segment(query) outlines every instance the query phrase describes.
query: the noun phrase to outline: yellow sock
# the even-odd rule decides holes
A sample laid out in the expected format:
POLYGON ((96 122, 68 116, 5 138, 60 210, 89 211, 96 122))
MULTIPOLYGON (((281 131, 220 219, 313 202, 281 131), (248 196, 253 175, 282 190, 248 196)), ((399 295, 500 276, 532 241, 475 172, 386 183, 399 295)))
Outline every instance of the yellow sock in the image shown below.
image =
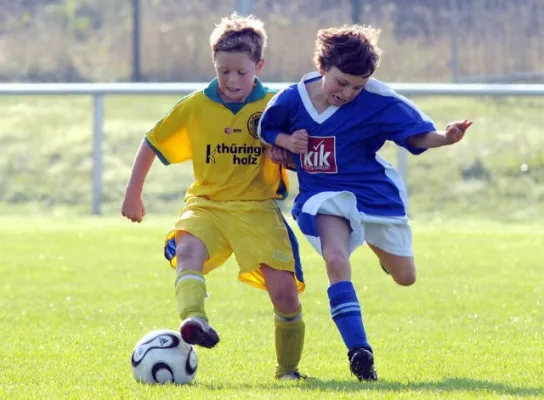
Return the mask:
POLYGON ((300 309, 293 313, 284 313, 274 310, 275 324, 275 338, 277 362, 275 377, 278 378, 288 373, 298 371, 298 365, 300 361, 304 344, 305 326, 302 316, 302 308, 298 308, 300 309))
POLYGON ((182 321, 189 317, 196 316, 208 321, 205 311, 204 306, 206 295, 206 285, 204 277, 200 272, 191 270, 184 270, 177 276, 175 284, 175 292, 178 311, 180 317, 182 321))

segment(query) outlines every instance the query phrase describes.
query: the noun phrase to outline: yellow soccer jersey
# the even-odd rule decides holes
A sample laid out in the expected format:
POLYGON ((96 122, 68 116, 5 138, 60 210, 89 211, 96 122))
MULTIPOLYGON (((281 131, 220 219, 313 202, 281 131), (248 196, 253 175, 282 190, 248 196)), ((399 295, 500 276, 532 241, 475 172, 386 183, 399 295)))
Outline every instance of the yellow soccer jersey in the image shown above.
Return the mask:
POLYGON ((257 125, 263 110, 274 93, 263 87, 260 81, 256 80, 254 89, 245 103, 223 103, 218 94, 218 84, 216 78, 206 89, 194 92, 184 98, 161 120, 146 135, 147 142, 154 150, 159 159, 166 165, 181 162, 192 159, 195 181, 188 190, 185 197, 203 197, 213 200, 223 201, 232 200, 250 200, 281 199, 287 196, 288 180, 285 169, 271 161, 257 135, 257 125))

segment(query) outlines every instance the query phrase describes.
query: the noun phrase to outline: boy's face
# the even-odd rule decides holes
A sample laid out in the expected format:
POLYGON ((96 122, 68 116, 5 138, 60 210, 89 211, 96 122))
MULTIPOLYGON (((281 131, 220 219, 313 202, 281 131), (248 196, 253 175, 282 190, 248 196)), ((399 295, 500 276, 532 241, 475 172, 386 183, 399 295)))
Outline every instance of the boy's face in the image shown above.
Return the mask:
POLYGON ((325 97, 328 103, 333 106, 341 106, 348 103, 356 97, 360 93, 364 86, 368 81, 370 77, 365 77, 347 74, 344 73, 335 67, 331 67, 328 71, 321 71, 322 76, 323 74, 322 84, 325 97))
POLYGON ((221 97, 225 102, 244 102, 252 91, 255 77, 260 74, 264 65, 264 58, 256 63, 252 61, 247 53, 243 52, 229 52, 221 51, 216 53, 214 63, 218 79, 218 83, 221 97))

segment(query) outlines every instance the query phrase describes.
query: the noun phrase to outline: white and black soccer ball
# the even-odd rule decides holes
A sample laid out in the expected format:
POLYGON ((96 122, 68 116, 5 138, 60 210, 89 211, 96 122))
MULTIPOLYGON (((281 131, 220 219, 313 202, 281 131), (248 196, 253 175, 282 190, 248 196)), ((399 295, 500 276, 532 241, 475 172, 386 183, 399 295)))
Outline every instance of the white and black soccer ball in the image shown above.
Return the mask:
POLYGON ((198 360, 196 352, 193 346, 183 341, 179 333, 173 330, 161 329, 149 332, 138 341, 132 353, 131 360, 132 372, 136 381, 149 384, 163 384, 167 383, 180 384, 187 384, 192 382, 197 372, 198 360))

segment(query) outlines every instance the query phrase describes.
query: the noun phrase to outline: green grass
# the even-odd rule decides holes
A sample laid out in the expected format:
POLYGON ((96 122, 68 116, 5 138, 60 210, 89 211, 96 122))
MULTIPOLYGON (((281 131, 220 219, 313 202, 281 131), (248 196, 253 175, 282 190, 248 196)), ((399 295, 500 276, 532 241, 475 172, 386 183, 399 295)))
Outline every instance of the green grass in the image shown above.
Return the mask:
POLYGON ((76 399, 257 398, 299 399, 408 398, 544 398, 544 353, 542 257, 544 230, 541 223, 505 224, 467 220, 444 222, 417 221, 413 224, 419 275, 417 284, 409 289, 396 286, 381 270, 366 247, 353 255, 354 281, 363 307, 367 330, 375 350, 380 382, 363 385, 350 376, 344 347, 330 318, 326 293, 327 282, 323 267, 316 254, 301 240, 308 290, 302 295, 308 336, 300 370, 318 379, 307 383, 282 383, 272 380, 274 361, 271 306, 265 293, 237 282, 237 265, 232 260, 208 277, 209 296, 206 309, 223 340, 215 350, 198 350, 200 367, 194 385, 182 387, 156 387, 137 384, 130 374, 129 357, 134 344, 147 331, 157 328, 176 328, 178 323, 173 296, 173 273, 162 258, 162 237, 171 220, 152 214, 139 226, 116 218, 0 217, 0 333, 0 398, 13 399, 76 399))
MULTIPOLYGON (((465 140, 454 147, 432 150, 419 157, 410 157, 408 182, 411 198, 410 212, 414 216, 456 217, 469 215, 493 219, 527 221, 544 217, 541 204, 544 200, 544 137, 541 133, 543 100, 512 98, 465 98, 423 97, 414 99, 422 109, 435 120, 438 128, 443 128, 449 120, 464 118, 474 119, 474 123, 465 140)), ((0 97, 0 147, 3 155, 0 159, 0 214, 23 212, 72 214, 90 212, 91 196, 92 106, 90 97, 11 97, 0 97)), ((118 212, 134 155, 143 134, 174 105, 178 97, 166 96, 144 97, 107 96, 105 104, 104 179, 104 213, 118 212)), ((144 196, 148 210, 174 215, 181 206, 184 192, 193 179, 190 163, 165 168, 157 160, 147 181, 144 196)), ((396 155, 394 146, 387 146, 382 152, 389 161, 395 162, 396 155)), ((296 193, 296 180, 293 175, 293 192, 296 193)))

